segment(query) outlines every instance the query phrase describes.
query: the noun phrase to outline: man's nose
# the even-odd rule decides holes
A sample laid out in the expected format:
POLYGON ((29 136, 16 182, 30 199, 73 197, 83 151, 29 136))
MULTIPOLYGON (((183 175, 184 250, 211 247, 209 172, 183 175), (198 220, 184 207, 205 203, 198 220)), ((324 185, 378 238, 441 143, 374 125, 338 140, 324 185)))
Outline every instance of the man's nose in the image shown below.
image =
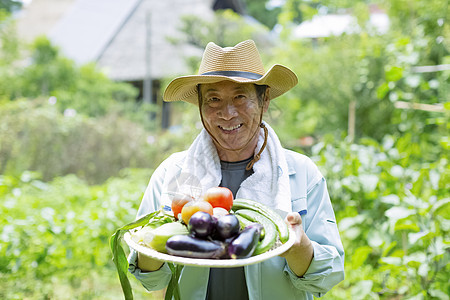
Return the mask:
POLYGON ((225 119, 230 119, 237 116, 237 112, 236 107, 232 104, 225 104, 221 111, 221 117, 225 119))

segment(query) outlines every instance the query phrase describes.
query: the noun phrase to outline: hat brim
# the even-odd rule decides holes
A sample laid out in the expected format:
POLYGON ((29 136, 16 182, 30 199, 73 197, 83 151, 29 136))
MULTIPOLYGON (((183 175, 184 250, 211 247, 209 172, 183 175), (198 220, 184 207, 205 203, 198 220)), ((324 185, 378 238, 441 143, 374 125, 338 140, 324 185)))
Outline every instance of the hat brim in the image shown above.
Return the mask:
POLYGON ((295 73, 288 68, 282 65, 276 64, 271 67, 260 79, 251 79, 240 77, 233 77, 213 75, 195 75, 183 76, 176 78, 170 82, 165 91, 163 97, 164 101, 168 102, 177 101, 183 101, 198 105, 197 84, 203 84, 214 83, 226 80, 241 83, 252 83, 260 85, 267 85, 270 87, 269 92, 270 99, 273 99, 283 94, 292 88, 298 83, 298 79, 295 73))

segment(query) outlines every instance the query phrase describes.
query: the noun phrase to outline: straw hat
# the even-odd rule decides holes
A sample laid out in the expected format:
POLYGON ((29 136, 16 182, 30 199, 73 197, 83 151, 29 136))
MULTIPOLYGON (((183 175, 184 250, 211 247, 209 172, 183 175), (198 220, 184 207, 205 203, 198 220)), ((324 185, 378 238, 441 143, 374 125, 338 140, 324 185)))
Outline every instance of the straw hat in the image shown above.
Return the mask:
POLYGON ((296 75, 287 67, 277 64, 273 65, 266 73, 260 57, 260 55, 253 40, 246 40, 233 47, 229 47, 223 48, 211 42, 206 46, 199 70, 198 75, 183 76, 176 78, 170 82, 165 91, 163 96, 164 100, 168 102, 181 100, 198 105, 197 84, 213 83, 226 80, 242 83, 252 83, 260 85, 268 85, 270 88, 270 99, 276 98, 289 90, 297 84, 298 80, 296 75))

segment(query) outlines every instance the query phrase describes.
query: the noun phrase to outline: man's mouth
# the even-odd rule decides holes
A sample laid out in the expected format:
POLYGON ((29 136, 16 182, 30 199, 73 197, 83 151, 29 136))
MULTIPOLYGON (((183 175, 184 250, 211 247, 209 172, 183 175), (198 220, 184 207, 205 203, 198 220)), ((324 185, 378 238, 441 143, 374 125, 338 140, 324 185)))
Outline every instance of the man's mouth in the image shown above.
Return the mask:
POLYGON ((218 127, 223 130, 226 131, 232 131, 238 129, 242 126, 242 123, 234 126, 228 127, 221 126, 219 125, 218 127))

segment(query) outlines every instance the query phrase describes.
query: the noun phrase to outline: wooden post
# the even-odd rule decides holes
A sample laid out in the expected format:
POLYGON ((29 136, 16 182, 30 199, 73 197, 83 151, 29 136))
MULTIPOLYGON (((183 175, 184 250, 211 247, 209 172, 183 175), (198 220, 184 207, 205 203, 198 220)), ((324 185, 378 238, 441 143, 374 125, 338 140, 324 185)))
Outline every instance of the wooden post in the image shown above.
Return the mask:
POLYGON ((413 103, 402 101, 397 101, 393 104, 395 108, 404 109, 412 109, 425 111, 434 112, 444 112, 446 111, 443 104, 441 103, 431 104, 417 103, 413 103))
POLYGON ((350 142, 353 142, 355 137, 355 128, 356 108, 356 102, 355 100, 351 100, 349 104, 348 115, 348 138, 350 142))
POLYGON ((145 70, 146 72, 144 80, 143 89, 143 101, 148 104, 152 103, 152 80, 151 63, 152 65, 151 58, 151 54, 152 50, 151 45, 151 13, 148 11, 146 14, 146 18, 145 22, 146 26, 145 43, 145 70))

